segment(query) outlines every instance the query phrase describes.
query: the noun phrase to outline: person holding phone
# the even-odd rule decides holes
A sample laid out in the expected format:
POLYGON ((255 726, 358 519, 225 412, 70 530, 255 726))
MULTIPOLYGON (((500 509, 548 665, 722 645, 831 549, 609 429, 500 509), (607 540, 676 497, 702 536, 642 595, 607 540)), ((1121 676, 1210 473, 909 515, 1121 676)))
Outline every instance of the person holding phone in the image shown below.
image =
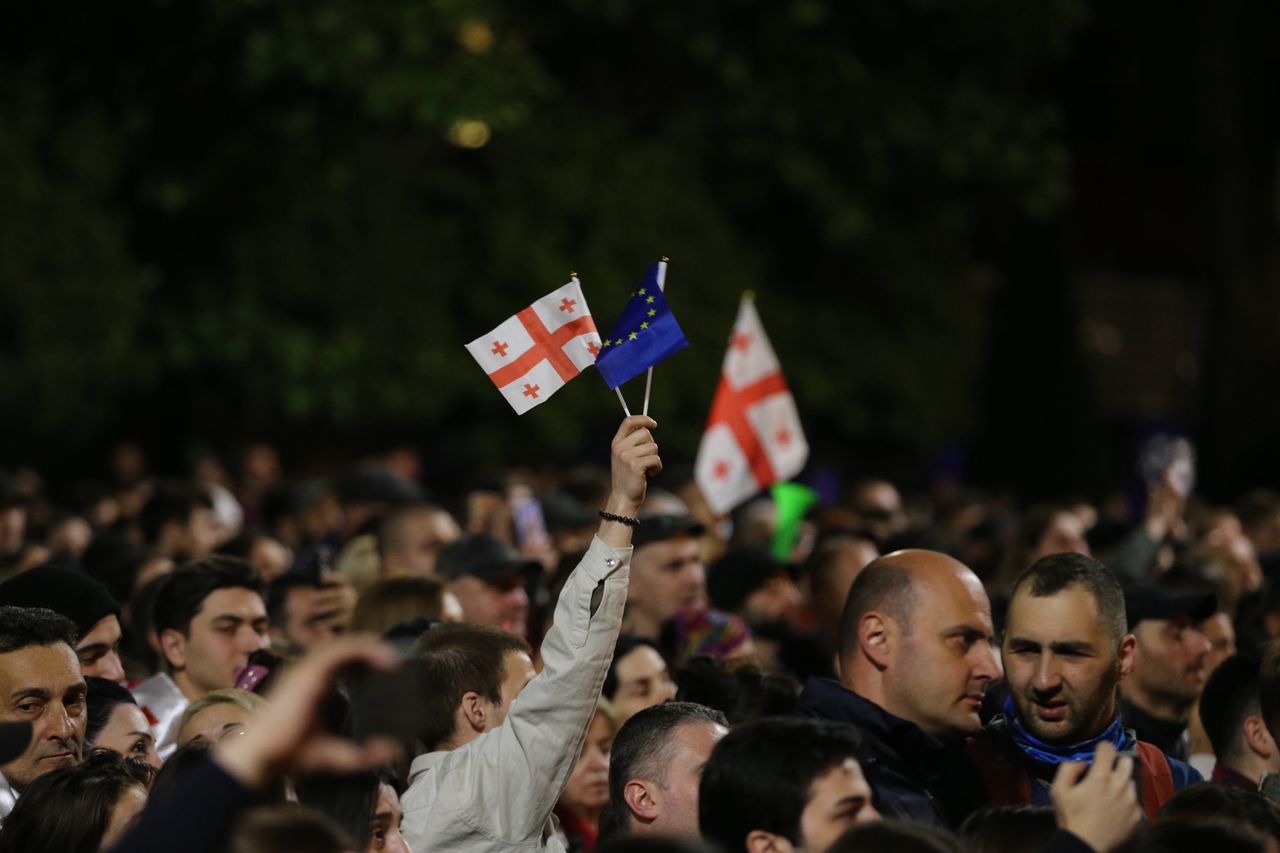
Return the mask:
POLYGON ((984 779, 991 806, 1050 805, 1053 780, 1061 764, 1090 763, 1103 743, 1118 754, 1132 756, 1139 801, 1148 819, 1153 821, 1163 804, 1179 789, 1202 780, 1199 773, 1185 763, 1165 756, 1158 747, 1140 740, 1122 721, 1117 699, 1117 687, 1133 670, 1137 640, 1127 629, 1124 595, 1117 580, 1102 563, 1079 554, 1065 553, 1041 557, 1021 574, 1012 591, 1002 649, 1009 694, 1003 711, 967 746, 984 779))

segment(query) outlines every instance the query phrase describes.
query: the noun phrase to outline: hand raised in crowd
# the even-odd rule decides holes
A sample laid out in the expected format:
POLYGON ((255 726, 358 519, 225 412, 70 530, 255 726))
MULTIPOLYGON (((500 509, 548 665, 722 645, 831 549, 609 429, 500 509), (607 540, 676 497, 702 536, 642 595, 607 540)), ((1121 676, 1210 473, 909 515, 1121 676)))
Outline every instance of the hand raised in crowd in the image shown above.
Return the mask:
POLYGON ((1131 834, 1142 820, 1133 783, 1133 758, 1127 756, 1116 761, 1117 752, 1112 744, 1102 743, 1097 747, 1092 764, 1073 762, 1060 765, 1050 790, 1059 827, 1072 833, 1100 853, 1111 850, 1131 834))
POLYGON ((657 427, 656 421, 646 416, 630 416, 623 421, 613 440, 611 450, 611 491, 607 511, 633 517, 644 501, 648 478, 662 471, 662 464, 658 454, 658 447, 650 430, 657 427))
POLYGON ((318 719, 319 709, 338 672, 352 664, 365 664, 380 670, 392 670, 398 662, 393 648, 371 637, 350 636, 338 639, 313 651, 286 669, 272 688, 254 726, 240 736, 220 743, 213 757, 231 775, 247 787, 258 789, 281 773, 324 773, 339 774, 359 772, 394 760, 398 748, 394 741, 383 738, 360 744, 325 731, 318 719))

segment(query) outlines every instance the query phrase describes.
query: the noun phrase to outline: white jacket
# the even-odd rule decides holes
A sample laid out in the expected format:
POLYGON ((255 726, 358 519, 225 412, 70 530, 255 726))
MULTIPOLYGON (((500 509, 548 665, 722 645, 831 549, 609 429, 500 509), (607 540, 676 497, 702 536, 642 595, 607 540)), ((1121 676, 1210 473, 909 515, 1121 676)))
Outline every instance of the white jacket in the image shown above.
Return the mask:
POLYGON ((543 670, 518 694, 503 724, 455 750, 422 754, 411 763, 409 787, 402 798, 404 814, 402 833, 415 853, 434 851, 564 851, 563 844, 556 834, 552 811, 578 759, 612 657, 626 601, 631 549, 615 550, 596 538, 564 586, 556 607, 553 624, 541 647, 543 670), (598 606, 592 613, 592 598, 598 586, 603 586, 598 606))

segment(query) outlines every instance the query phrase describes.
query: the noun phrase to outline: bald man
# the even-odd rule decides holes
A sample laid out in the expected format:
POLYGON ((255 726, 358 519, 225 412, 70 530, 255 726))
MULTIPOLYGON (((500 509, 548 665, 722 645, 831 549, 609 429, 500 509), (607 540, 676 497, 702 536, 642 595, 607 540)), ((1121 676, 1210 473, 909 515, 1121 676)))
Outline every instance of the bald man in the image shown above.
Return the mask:
POLYGON ((885 815, 936 826, 954 826, 982 802, 982 783, 963 753, 962 739, 980 730, 979 710, 988 687, 1002 677, 988 598, 976 574, 946 554, 923 550, 902 550, 875 559, 858 576, 850 590, 841 621, 839 651, 840 680, 810 679, 798 701, 797 711, 804 715, 854 722, 864 731, 871 760, 866 766, 878 810, 885 815))

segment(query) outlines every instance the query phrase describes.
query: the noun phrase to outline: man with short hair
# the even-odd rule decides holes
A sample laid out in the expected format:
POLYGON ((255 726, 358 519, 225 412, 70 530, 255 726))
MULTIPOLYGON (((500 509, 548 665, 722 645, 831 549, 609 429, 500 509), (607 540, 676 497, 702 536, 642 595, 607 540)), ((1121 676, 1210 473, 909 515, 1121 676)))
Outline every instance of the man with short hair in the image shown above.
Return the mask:
POLYGON ((872 791, 860 767, 861 736, 856 727, 835 721, 781 717, 758 720, 738 726, 715 746, 705 768, 699 788, 699 824, 703 835, 729 853, 790 853, 794 851, 824 852, 848 828, 881 819, 872 801, 872 791))
POLYGON ((30 608, 46 608, 66 617, 75 625, 78 641, 75 647, 84 675, 101 677, 123 685, 126 675, 118 652, 122 635, 119 618, 120 607, 103 584, 78 569, 52 563, 48 563, 19 574, 0 584, 0 605, 30 608))
POLYGON ((622 725, 614 739, 609 766, 610 803, 601 825, 608 824, 608 835, 649 835, 661 837, 698 836, 698 789, 704 768, 714 747, 728 732, 728 722, 722 712, 691 702, 666 702, 639 711, 622 725))
POLYGON ((1154 744, 1171 757, 1186 761, 1189 755, 1188 727, 1193 710, 1208 677, 1207 663, 1211 645, 1196 626, 1216 612, 1216 600, 1212 593, 1179 590, 1152 585, 1128 589, 1125 595, 1129 628, 1137 640, 1131 676, 1122 681, 1121 715, 1140 740, 1154 744))
POLYGON ((349 628, 354 607, 354 592, 341 576, 317 577, 313 574, 287 573, 272 582, 268 588, 266 603, 270 626, 270 634, 276 650, 290 657, 302 654, 346 632, 349 628))
POLYGON ((448 582, 447 590, 456 596, 462 608, 464 622, 495 626, 523 637, 527 637, 528 627, 529 599, 525 587, 527 577, 541 568, 537 562, 523 557, 511 546, 492 536, 482 533, 461 537, 442 549, 435 573, 448 582))
POLYGON ((441 507, 427 503, 413 503, 393 509, 383 520, 378 528, 377 541, 384 576, 434 576, 441 550, 459 538, 461 531, 453 517, 441 507))
POLYGON ((220 535, 212 500, 205 491, 193 485, 179 482, 159 483, 143 507, 138 521, 146 543, 162 556, 178 561, 192 561, 206 558, 220 543, 220 535))
POLYGON ((1157 747, 1141 741, 1125 727, 1117 706, 1117 688, 1132 670, 1136 639, 1126 631, 1125 598, 1118 581, 1102 563, 1074 552, 1044 556, 1022 572, 1012 588, 1003 643, 1003 658, 1009 693, 1002 712, 968 747, 984 778, 991 806, 1051 805, 1050 789, 1061 764, 1092 761, 1099 744, 1109 743, 1120 753, 1137 752, 1136 769, 1140 803, 1151 821, 1176 790, 1201 780, 1199 773, 1184 763, 1166 758, 1157 747))
POLYGON ((74 624, 67 618, 47 609, 0 606, 0 722, 29 721, 33 728, 33 739, 21 756, 0 767, 0 822, 11 811, 18 795, 35 779, 54 770, 81 762, 85 727, 87 716, 85 699, 87 688, 75 650, 76 633, 74 624))
POLYGON ((159 753, 166 759, 176 747, 176 722, 189 703, 212 690, 234 686, 235 672, 246 664, 251 652, 269 647, 268 618, 259 577, 247 563, 234 558, 214 556, 176 570, 164 580, 153 607, 153 624, 165 669, 133 688, 134 695, 154 723, 159 753))
POLYGON ((840 680, 810 679, 798 700, 797 711, 802 715, 852 722, 863 731, 871 761, 865 766, 879 812, 940 827, 957 824, 980 802, 976 773, 958 747, 963 736, 976 733, 982 725, 978 714, 988 687, 1003 675, 994 642, 990 606, 981 581, 963 564, 940 552, 913 549, 890 553, 872 562, 859 575, 850 590, 842 620, 839 656, 840 680))
POLYGON ((673 699, 676 694, 676 687, 665 660, 653 642, 636 636, 624 634, 619 636, 602 689, 602 696, 612 704, 618 720, 623 723, 641 710, 673 699))
POLYGON ((700 554, 698 539, 705 527, 687 514, 662 513, 643 516, 633 536, 634 549, 624 631, 656 642, 660 637, 663 625, 674 616, 678 609, 697 610, 707 606, 706 573, 700 554))
POLYGON ((1257 657, 1233 656, 1222 662, 1210 677, 1202 694, 1199 705, 1200 719, 1216 758, 1211 781, 1218 784, 1256 792, 1261 777, 1268 772, 1280 772, 1280 749, 1263 719, 1259 687, 1261 664, 1257 657))
POLYGON ((431 690, 441 701, 426 700, 420 736, 430 751, 415 758, 410 769, 410 784, 402 799, 405 838, 415 851, 564 851, 551 814, 574 768, 596 708, 626 603, 632 527, 645 497, 648 477, 661 471, 661 460, 650 430, 657 424, 643 415, 626 418, 612 441, 612 490, 601 511, 603 522, 582 561, 567 579, 556 606, 552 626, 541 644, 542 672, 535 675, 529 654, 518 638, 495 639, 492 628, 466 626, 438 628, 425 634, 416 645, 431 690), (447 696, 439 684, 449 683, 447 696))

